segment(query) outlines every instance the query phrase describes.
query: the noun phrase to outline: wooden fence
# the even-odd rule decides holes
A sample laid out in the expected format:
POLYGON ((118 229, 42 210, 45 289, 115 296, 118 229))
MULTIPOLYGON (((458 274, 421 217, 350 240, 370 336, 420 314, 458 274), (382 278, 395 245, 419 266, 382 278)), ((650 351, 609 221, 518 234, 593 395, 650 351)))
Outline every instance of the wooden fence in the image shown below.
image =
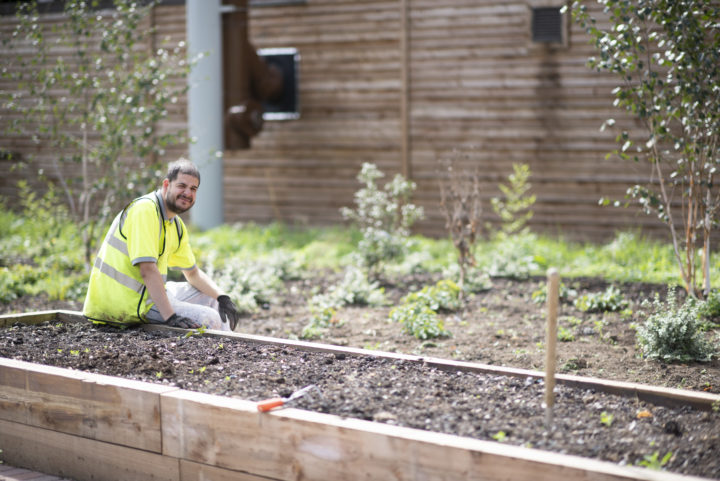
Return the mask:
MULTIPOLYGON (((655 218, 646 216, 634 208, 622 209, 598 206, 599 198, 623 199, 627 187, 650 177, 645 165, 604 157, 616 147, 614 131, 599 131, 604 120, 616 118, 616 129, 639 128, 635 120, 612 105, 616 77, 591 71, 585 64, 594 51, 585 32, 564 15, 564 41, 559 44, 533 43, 531 36, 532 7, 563 5, 562 1, 532 0, 497 2, 489 0, 310 0, 299 2, 250 3, 250 39, 256 48, 293 47, 299 51, 299 120, 267 122, 248 150, 225 151, 224 215, 227 222, 276 220, 317 226, 341 222, 339 207, 352 205, 354 192, 360 187, 355 178, 363 162, 373 162, 389 177, 400 172, 418 182, 414 202, 423 206, 427 215, 418 230, 432 235, 445 235, 438 180, 442 173, 442 160, 452 159, 480 177, 485 216, 493 220, 489 199, 499 194, 498 183, 505 182, 514 162, 530 165, 532 190, 537 197, 530 226, 535 230, 576 239, 605 240, 619 230, 641 227, 650 233, 665 229, 655 218)), ((180 40, 185 34, 184 5, 159 6, 155 16, 159 38, 169 35, 180 40)), ((13 139, 2 148, 30 153, 36 148, 23 139, 13 139)), ((167 120, 171 125, 182 125, 186 116, 184 99, 167 120)), ((0 194, 14 196, 14 176, 0 182, 0 194)), ((12 19, 3 18, 0 33, 6 35, 12 19)), ((53 154, 38 148, 39 162, 53 154)), ((0 167, 7 171, 10 162, 0 160, 0 167)), ((182 154, 182 150, 168 152, 168 158, 182 154)))

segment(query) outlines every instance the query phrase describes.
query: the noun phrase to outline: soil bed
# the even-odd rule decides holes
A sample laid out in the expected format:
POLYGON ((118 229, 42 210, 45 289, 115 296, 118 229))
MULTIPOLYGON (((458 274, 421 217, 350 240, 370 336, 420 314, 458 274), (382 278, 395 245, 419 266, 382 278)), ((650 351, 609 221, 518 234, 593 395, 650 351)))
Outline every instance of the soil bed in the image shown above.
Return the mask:
POLYGON ((409 362, 300 351, 293 348, 251 344, 233 339, 192 336, 180 337, 174 332, 133 329, 124 331, 81 323, 46 323, 35 326, 19 324, 0 331, 0 356, 39 363, 181 387, 185 389, 241 398, 255 401, 278 395, 285 396, 309 384, 317 385, 320 392, 299 398, 294 407, 344 416, 524 446, 633 465, 653 454, 658 462, 669 452, 672 456, 665 466, 668 471, 720 479, 720 414, 712 412, 700 412, 687 407, 674 409, 646 404, 633 399, 561 386, 556 387, 555 427, 548 432, 544 427, 543 384, 535 380, 456 372, 452 373, 422 366, 409 362))
MULTIPOLYGON (((650 456, 658 462, 669 452, 673 453, 664 470, 720 479, 720 413, 657 407, 620 397, 557 386, 556 427, 550 434, 543 427, 542 384, 524 379, 422 369, 409 363, 345 357, 200 337, 179 338, 177 334, 93 327, 84 324, 19 326, 0 331, 0 356, 179 386, 186 389, 256 400, 290 393, 309 384, 317 384, 323 395, 300 398, 296 407, 345 416, 502 442, 634 465, 650 456)), ((493 279, 493 288, 469 298, 462 310, 442 315, 451 337, 421 341, 404 332, 402 325, 388 322, 388 312, 407 293, 438 281, 439 277, 423 274, 386 282, 387 307, 349 306, 339 311, 332 326, 324 330, 317 342, 529 369, 543 369, 546 307, 532 301, 532 293, 545 286, 544 277, 525 280, 493 279)), ((625 313, 586 313, 565 301, 560 308, 559 326, 570 336, 558 344, 558 372, 720 394, 720 359, 702 363, 668 364, 642 359, 637 348, 633 326, 645 321, 639 304, 657 292, 665 296, 666 286, 634 283, 617 285, 628 303, 625 313)), ((263 309, 240 320, 238 332, 297 339, 310 318, 307 299, 339 282, 341 273, 315 273, 304 279, 287 282, 283 291, 263 309)), ((82 305, 27 297, 0 306, 0 313, 54 309, 80 309, 82 305)), ((562 279, 578 296, 605 291, 609 284, 600 279, 562 279)))

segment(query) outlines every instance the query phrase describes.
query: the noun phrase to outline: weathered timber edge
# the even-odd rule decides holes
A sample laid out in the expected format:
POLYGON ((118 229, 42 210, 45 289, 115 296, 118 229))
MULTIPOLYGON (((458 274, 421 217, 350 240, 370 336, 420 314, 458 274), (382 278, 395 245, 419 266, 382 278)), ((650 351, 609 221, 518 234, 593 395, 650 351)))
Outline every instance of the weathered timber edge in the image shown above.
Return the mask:
POLYGON ((79 480, 234 480, 255 481, 266 480, 392 479, 461 480, 467 479, 500 480, 622 480, 691 481, 699 478, 649 470, 497 443, 293 409, 260 414, 252 401, 187 391, 172 387, 0 358, 0 447, 3 459, 10 464, 79 480))
MULTIPOLYGON (((252 401, 186 391, 179 388, 0 358, 0 444, 2 459, 10 464, 79 480, 239 480, 243 481, 317 479, 418 479, 437 480, 484 479, 552 480, 561 479, 687 481, 701 478, 615 465, 607 462, 449 435, 293 409, 260 414, 252 401)), ((294 346, 300 349, 413 361, 444 369, 489 372, 499 375, 543 377, 539 372, 451 361, 208 330, 204 335, 230 337, 252 342, 294 346)), ((18 322, 69 321, 83 319, 77 311, 55 311, 54 318, 47 312, 0 316, 0 326, 18 322)), ((628 389, 643 393, 652 387, 567 376, 557 381, 616 390, 628 389)), ((670 390, 674 401, 693 398, 698 403, 717 401, 720 396, 670 390)), ((145 326, 149 329, 165 328, 160 326, 145 326)))

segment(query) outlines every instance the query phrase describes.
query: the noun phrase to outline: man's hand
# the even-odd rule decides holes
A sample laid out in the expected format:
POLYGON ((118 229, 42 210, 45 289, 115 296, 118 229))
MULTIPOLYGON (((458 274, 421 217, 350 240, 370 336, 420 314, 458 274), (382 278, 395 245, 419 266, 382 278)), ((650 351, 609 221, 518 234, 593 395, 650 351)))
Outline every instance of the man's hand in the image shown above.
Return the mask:
POLYGON ((218 309, 222 322, 229 322, 230 327, 231 331, 234 331, 238 321, 239 317, 239 313, 235 305, 231 300, 229 296, 225 295, 221 295, 217 298, 219 305, 218 309))
POLYGON ((202 327, 202 324, 189 318, 173 313, 165 322, 166 325, 173 327, 181 328, 186 329, 196 329, 202 327))

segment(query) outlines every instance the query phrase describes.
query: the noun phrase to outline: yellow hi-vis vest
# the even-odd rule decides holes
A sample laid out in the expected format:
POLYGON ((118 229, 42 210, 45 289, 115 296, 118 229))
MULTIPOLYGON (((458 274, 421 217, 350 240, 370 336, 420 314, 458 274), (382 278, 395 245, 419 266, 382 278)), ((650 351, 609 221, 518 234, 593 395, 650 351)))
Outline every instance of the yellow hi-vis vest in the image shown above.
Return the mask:
POLYGON ((145 315, 153 305, 140 274, 139 262, 156 262, 161 275, 166 281, 168 268, 192 269, 196 264, 183 221, 177 215, 168 221, 166 207, 160 191, 133 200, 114 220, 100 248, 91 273, 82 313, 92 322, 125 325, 146 322, 145 315))

